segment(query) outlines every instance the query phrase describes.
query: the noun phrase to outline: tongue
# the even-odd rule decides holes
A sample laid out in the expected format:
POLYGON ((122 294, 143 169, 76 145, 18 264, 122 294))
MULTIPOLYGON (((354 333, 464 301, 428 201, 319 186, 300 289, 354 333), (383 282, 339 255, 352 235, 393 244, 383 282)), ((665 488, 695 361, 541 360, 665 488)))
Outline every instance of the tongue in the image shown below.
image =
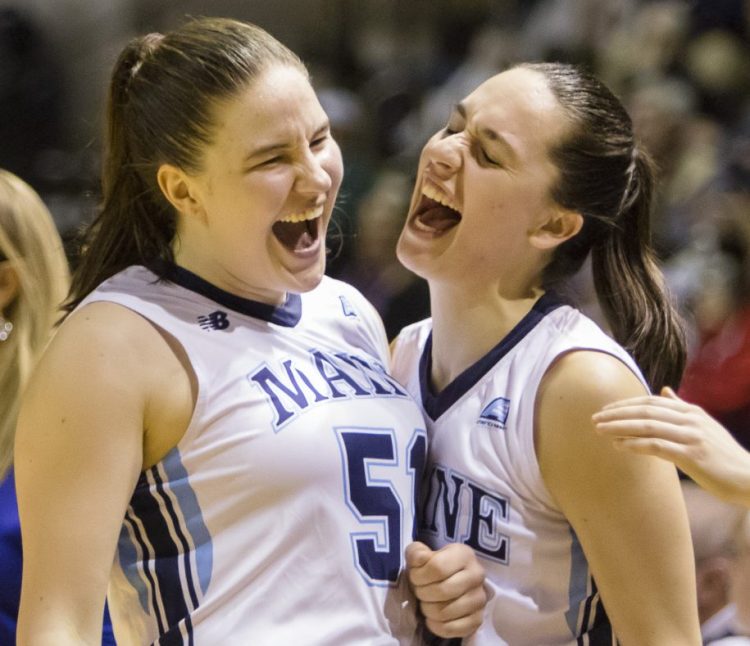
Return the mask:
POLYGON ((291 251, 299 251, 307 249, 313 245, 317 237, 317 228, 314 221, 295 222, 276 222, 272 228, 274 234, 281 243, 284 246, 291 251))
POLYGON ((445 231, 458 224, 461 218, 459 213, 453 209, 436 203, 437 205, 433 206, 417 216, 420 223, 437 231, 445 231))

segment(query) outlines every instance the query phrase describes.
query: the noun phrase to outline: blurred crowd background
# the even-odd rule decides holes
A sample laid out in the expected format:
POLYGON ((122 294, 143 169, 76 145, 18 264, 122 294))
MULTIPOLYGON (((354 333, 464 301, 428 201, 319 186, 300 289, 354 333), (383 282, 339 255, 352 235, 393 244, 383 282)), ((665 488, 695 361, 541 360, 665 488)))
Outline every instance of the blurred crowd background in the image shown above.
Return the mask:
MULTIPOLYGON (((750 0, 19 0, 0 5, 0 166, 15 172, 37 189, 49 207, 74 259, 75 233, 97 207, 100 133, 107 78, 117 53, 128 39, 143 32, 169 30, 190 15, 221 15, 257 22, 304 58, 344 154, 346 175, 331 237, 329 273, 358 285, 383 315, 389 335, 428 312, 426 285, 399 266, 393 250, 409 201, 419 150, 430 135, 443 126, 452 105, 488 77, 519 60, 560 60, 584 64, 603 79, 628 105, 640 137, 659 165, 660 185, 654 220, 654 241, 671 289, 688 323, 690 362, 680 394, 703 406, 750 448, 750 0)), ((585 267, 575 290, 581 307, 597 319, 585 267)))

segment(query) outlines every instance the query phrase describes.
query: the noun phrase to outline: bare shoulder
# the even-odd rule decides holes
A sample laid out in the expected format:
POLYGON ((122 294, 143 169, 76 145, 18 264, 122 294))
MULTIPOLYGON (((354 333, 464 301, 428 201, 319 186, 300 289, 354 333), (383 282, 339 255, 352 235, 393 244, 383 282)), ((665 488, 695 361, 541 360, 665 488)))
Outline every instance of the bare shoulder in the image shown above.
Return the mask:
POLYGON ((22 420, 36 420, 36 424, 51 427, 52 420, 66 418, 78 428, 109 429, 114 433, 119 426, 127 427, 140 436, 143 444, 144 466, 149 466, 163 457, 180 439, 192 414, 196 388, 193 372, 183 350, 171 337, 134 311, 114 303, 96 302, 76 311, 61 326, 35 370, 24 398, 22 420))
POLYGON ((645 387, 629 367, 614 356, 602 352, 581 351, 565 355, 551 367, 541 384, 537 396, 535 415, 535 440, 540 468, 548 487, 556 492, 561 500, 565 491, 580 497, 581 490, 602 493, 615 482, 619 490, 621 483, 634 482, 647 477, 671 478, 674 470, 671 465, 647 456, 629 455, 615 449, 612 444, 595 432, 592 415, 605 405, 623 398, 642 396, 645 392, 645 387))
POLYGON ((543 407, 561 412, 568 407, 572 406, 579 411, 585 411, 592 414, 608 403, 628 397, 641 396, 646 394, 645 387, 636 375, 628 366, 613 355, 603 352, 585 350, 567 353, 558 359, 545 374, 537 394, 537 411, 543 407))
POLYGON ((595 432, 592 415, 605 405, 619 399, 645 394, 645 388, 636 375, 620 360, 609 354, 593 351, 577 351, 566 354, 553 364, 544 377, 537 393, 535 412, 535 441, 540 467, 548 485, 570 477, 569 469, 571 464, 579 464, 578 473, 581 477, 590 466, 620 464, 630 461, 595 432))
POLYGON ((168 345, 154 326, 141 316, 125 307, 110 302, 97 302, 88 305, 70 315, 58 330, 39 364, 37 378, 66 374, 72 382, 87 382, 91 388, 98 390, 98 384, 104 387, 115 382, 142 383, 157 364, 154 360, 168 352, 168 345))

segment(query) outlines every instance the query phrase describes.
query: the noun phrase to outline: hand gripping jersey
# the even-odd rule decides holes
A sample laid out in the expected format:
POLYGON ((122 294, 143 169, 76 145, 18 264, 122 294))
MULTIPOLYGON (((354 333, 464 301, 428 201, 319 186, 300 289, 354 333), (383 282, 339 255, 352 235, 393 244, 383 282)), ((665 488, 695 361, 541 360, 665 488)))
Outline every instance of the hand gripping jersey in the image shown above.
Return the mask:
POLYGON ((622 361, 641 379, 640 372, 625 351, 580 312, 561 303, 550 293, 544 295, 522 321, 494 348, 435 397, 428 386, 431 360, 431 320, 427 320, 405 328, 395 343, 392 367, 393 373, 421 403, 426 414, 429 445, 428 468, 420 506, 420 538, 435 548, 451 542, 466 542, 481 557, 493 595, 488 604, 483 625, 473 638, 464 643, 521 646, 614 644, 611 629, 575 533, 545 487, 535 453, 533 427, 534 404, 540 381, 552 363, 563 354, 577 349, 607 352, 622 361))
POLYGON ((424 422, 418 408, 403 388, 386 373, 388 345, 379 317, 361 295, 350 286, 327 277, 312 293, 291 296, 278 308, 230 295, 181 268, 172 268, 170 282, 160 281, 144 267, 130 267, 104 283, 83 302, 109 301, 131 309, 177 340, 186 352, 199 386, 192 420, 179 444, 159 463, 142 474, 124 518, 108 595, 118 646, 154 643, 216 646, 317 645, 377 645, 411 643, 416 627, 415 605, 402 574, 405 546, 414 536, 415 489, 422 476, 425 454, 424 422))

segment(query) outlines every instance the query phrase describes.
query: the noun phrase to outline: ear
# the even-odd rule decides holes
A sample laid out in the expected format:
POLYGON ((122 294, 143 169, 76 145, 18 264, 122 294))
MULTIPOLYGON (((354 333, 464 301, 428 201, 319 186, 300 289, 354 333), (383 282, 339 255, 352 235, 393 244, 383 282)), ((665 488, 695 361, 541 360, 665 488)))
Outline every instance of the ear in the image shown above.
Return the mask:
POLYGON ((10 261, 0 262, 0 312, 4 309, 14 300, 18 293, 19 287, 19 280, 17 272, 10 261))
POLYGON ((583 226, 583 216, 576 211, 559 208, 553 208, 545 222, 528 231, 531 245, 540 250, 551 250, 577 234, 583 226))
POLYGON ((162 164, 157 171, 157 181, 161 191, 165 197, 179 213, 189 216, 196 216, 203 217, 204 213, 196 181, 179 168, 170 164, 162 164))

